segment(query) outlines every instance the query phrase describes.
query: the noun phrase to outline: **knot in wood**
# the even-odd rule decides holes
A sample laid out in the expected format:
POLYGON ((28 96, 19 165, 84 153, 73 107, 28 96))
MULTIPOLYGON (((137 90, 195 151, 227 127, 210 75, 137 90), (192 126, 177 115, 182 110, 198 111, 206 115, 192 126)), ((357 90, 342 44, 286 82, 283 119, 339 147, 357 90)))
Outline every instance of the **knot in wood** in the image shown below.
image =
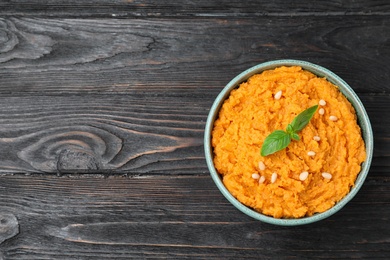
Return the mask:
POLYGON ((57 165, 57 170, 61 173, 72 171, 78 171, 99 170, 101 165, 101 164, 97 157, 93 152, 80 149, 72 148, 74 149, 66 149, 62 151, 59 155, 57 165))
POLYGON ((19 232, 19 226, 17 218, 12 214, 8 213, 0 213, 0 244, 6 240, 18 234, 19 232))
POLYGON ((21 21, 0 19, 0 53, 5 53, 7 54, 0 58, 0 61, 3 62, 17 58, 28 59, 36 59, 40 58, 46 54, 50 53, 55 42, 48 36, 40 34, 34 34, 29 32, 21 31, 19 27, 16 23, 21 21))
POLYGON ((8 22, 3 19, 0 19, 0 50, 2 50, 2 52, 6 52, 11 50, 17 45, 18 41, 17 37, 12 29, 12 27, 8 22))

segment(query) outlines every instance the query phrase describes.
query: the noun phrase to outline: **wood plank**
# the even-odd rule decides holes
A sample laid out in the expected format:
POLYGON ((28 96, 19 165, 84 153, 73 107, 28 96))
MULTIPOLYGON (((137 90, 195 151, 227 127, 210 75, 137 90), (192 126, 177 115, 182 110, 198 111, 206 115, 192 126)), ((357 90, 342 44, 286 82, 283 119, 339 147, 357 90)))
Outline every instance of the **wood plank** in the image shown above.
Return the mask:
POLYGON ((285 58, 302 59, 327 67, 343 78, 359 93, 388 93, 390 78, 390 52, 389 43, 390 19, 380 16, 344 16, 328 17, 324 16, 296 17, 283 16, 270 18, 266 17, 253 17, 244 19, 121 19, 70 19, 10 18, 0 19, 0 27, 3 32, 0 36, 0 96, 11 94, 25 95, 69 93, 69 94, 88 93, 138 93, 146 96, 153 95, 176 96, 194 96, 193 89, 200 89, 203 96, 209 93, 214 94, 237 74, 259 63, 270 60, 285 58))
POLYGON ((0 2, 0 15, 12 15, 58 17, 150 17, 182 17, 205 16, 250 16, 309 15, 347 15, 352 14, 377 15, 388 14, 390 10, 390 5, 388 1, 384 0, 364 1, 365 0, 349 1, 336 0, 328 1, 312 1, 310 5, 305 1, 288 1, 278 0, 270 1, 260 0, 238 1, 240 0, 221 1, 199 0, 195 2, 186 0, 173 1, 159 0, 135 1, 116 1, 104 0, 82 1, 70 1, 58 0, 54 1, 24 0, 16 1, 4 1, 0 2))
POLYGON ((197 105, 192 99, 158 98, 144 100, 129 96, 119 95, 84 95, 82 96, 49 96, 35 97, 33 104, 30 97, 14 98, 0 98, 1 107, 5 111, 0 115, 1 149, 0 154, 3 159, 0 163, 2 172, 33 172, 40 171, 54 173, 64 173, 69 171, 84 172, 111 172, 115 170, 119 173, 124 174, 130 171, 135 174, 146 172, 151 174, 155 172, 161 173, 165 172, 198 173, 205 170, 203 151, 203 132, 207 109, 211 104, 199 100, 197 105))
MULTIPOLYGON (((208 174, 203 151, 203 137, 205 124, 214 96, 195 95, 202 90, 191 89, 195 97, 180 96, 176 97, 163 96, 151 96, 143 97, 116 94, 106 95, 95 94, 71 96, 69 95, 24 97, 0 97, 0 171, 5 173, 44 172, 53 174, 73 172, 86 173, 128 174, 132 175, 147 174, 208 174)), ((375 134, 375 158, 389 158, 390 136, 389 137, 390 118, 382 116, 383 110, 390 102, 390 96, 373 96, 369 94, 359 94, 367 109, 375 134)), ((383 160, 381 164, 373 165, 379 171, 389 166, 389 160, 383 160)))
POLYGON ((369 175, 366 183, 356 197, 342 210, 324 221, 307 226, 289 227, 278 227, 253 220, 237 210, 220 194, 209 176, 184 176, 175 178, 159 176, 136 178, 119 177, 99 178, 95 176, 27 176, 17 175, 15 176, 0 176, 0 211, 15 214, 20 226, 20 234, 4 242, 0 250, 5 259, 109 259, 154 257, 152 258, 233 258, 258 257, 271 258, 276 256, 283 257, 301 257, 346 258, 350 257, 369 258, 379 258, 389 255, 388 241, 389 227, 387 223, 389 213, 389 182, 377 184, 369 175))

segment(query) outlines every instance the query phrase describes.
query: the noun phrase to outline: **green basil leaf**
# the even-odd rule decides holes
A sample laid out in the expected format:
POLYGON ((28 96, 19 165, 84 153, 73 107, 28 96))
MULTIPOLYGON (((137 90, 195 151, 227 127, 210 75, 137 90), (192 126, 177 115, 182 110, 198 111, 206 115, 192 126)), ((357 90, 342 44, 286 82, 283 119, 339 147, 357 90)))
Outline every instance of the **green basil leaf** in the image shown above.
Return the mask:
POLYGON ((261 150, 261 154, 262 156, 266 156, 272 154, 285 148, 290 144, 291 140, 290 135, 286 132, 282 130, 276 130, 266 137, 262 146, 261 150))
POLYGON ((290 137, 295 140, 298 141, 300 140, 300 138, 298 134, 294 132, 295 133, 290 134, 290 137))
POLYGON ((287 125, 286 131, 281 130, 277 130, 273 132, 269 135, 265 139, 261 149, 261 155, 266 156, 272 154, 285 148, 289 145, 292 139, 299 141, 300 139, 298 132, 304 128, 309 122, 318 108, 318 104, 305 110, 296 116, 291 123, 287 125))
POLYGON ((286 127, 286 131, 291 137, 294 132, 294 130, 291 124, 288 124, 287 129, 286 127))
POLYGON ((313 116, 316 111, 318 107, 318 105, 315 105, 305 110, 298 115, 294 118, 291 124, 292 128, 295 133, 302 130, 309 122, 313 116))

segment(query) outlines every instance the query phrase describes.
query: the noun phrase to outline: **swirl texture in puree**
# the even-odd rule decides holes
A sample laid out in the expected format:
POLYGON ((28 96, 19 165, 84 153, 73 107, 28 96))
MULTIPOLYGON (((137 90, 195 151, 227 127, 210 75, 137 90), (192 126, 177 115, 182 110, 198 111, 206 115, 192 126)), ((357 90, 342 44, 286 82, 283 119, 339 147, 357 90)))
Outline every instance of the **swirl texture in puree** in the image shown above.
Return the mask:
POLYGON ((212 144, 214 152, 214 163, 218 173, 222 175, 224 184, 231 194, 244 204, 261 213, 277 218, 298 218, 326 211, 348 194, 356 179, 366 155, 364 143, 354 108, 337 87, 325 79, 317 76, 297 66, 287 67, 283 66, 254 75, 231 92, 229 97, 225 100, 220 110, 212 131, 212 144), (260 156, 260 150, 266 136, 278 129, 285 130, 288 124, 302 111, 316 104, 320 104, 310 123, 299 133, 300 141, 292 140, 287 148, 265 157, 260 156), (308 172, 307 178, 302 181, 299 176, 303 172, 308 172), (278 99, 274 95, 281 91, 283 95, 278 99), (259 161, 265 165, 265 169, 259 166, 259 161), (275 172, 277 177, 271 178, 275 172))

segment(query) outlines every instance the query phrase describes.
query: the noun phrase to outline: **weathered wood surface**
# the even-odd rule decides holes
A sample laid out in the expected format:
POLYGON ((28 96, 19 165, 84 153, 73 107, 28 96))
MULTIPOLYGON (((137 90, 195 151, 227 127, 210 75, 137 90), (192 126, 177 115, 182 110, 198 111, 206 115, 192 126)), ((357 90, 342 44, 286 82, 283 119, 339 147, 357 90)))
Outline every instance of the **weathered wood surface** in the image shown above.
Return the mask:
POLYGON ((129 178, 125 177, 115 177, 103 178, 88 176, 81 178, 32 175, 28 178, 21 176, 3 176, 0 186, 1 192, 2 209, 13 212, 19 216, 20 234, 2 244, 1 248, 7 259, 88 259, 105 258, 110 259, 147 258, 216 258, 220 259, 235 258, 308 258, 319 257, 324 259, 339 258, 386 258, 389 254, 388 201, 384 201, 381 197, 389 197, 389 185, 377 182, 371 178, 351 204, 333 217, 320 223, 298 227, 279 227, 255 221, 239 212, 224 199, 207 176, 193 176, 171 177, 157 176, 129 178))
POLYGON ((390 101, 390 6, 388 1, 267 1, 176 1, 172 3, 165 1, 19 1, 0 1, 0 173, 0 242, 0 259, 97 259, 176 258, 228 259, 237 258, 357 258, 390 259, 390 175, 389 171, 390 131, 389 107, 390 101), (353 201, 337 214, 319 223, 301 227, 278 227, 254 221, 238 211, 224 199, 208 175, 203 153, 203 131, 208 111, 215 97, 228 81, 243 70, 264 61, 282 58, 304 59, 329 68, 347 81, 360 97, 370 116, 375 136, 375 152, 371 170, 365 184, 353 201))
POLYGON ((50 0, 52 1, 28 0, 12 0, 0 2, 0 14, 9 16, 12 15, 35 16, 58 17, 126 17, 196 17, 249 16, 297 16, 307 15, 311 16, 318 15, 324 16, 343 15, 387 15, 390 8, 390 3, 385 0, 355 0, 351 1, 339 0, 334 0, 326 1, 316 0, 309 2, 302 0, 292 1, 276 0, 272 1, 260 0, 249 0, 245 1, 235 0, 228 1, 220 0, 215 1, 203 0, 194 1, 182 0, 175 1, 163 0, 104 0, 82 1, 50 0))
POLYGON ((1 92, 2 96, 17 92, 17 96, 34 95, 88 94, 93 93, 103 94, 124 93, 140 96, 189 97, 211 100, 229 80, 243 70, 266 60, 286 58, 304 59, 324 66, 334 71, 346 80, 359 93, 384 93, 389 87, 384 83, 390 80, 389 74, 390 66, 386 59, 390 56, 388 43, 390 27, 389 16, 379 16, 285 17, 215 18, 175 19, 59 19, 11 17, 0 19, 1 36, 0 71, 2 87, 1 92))

